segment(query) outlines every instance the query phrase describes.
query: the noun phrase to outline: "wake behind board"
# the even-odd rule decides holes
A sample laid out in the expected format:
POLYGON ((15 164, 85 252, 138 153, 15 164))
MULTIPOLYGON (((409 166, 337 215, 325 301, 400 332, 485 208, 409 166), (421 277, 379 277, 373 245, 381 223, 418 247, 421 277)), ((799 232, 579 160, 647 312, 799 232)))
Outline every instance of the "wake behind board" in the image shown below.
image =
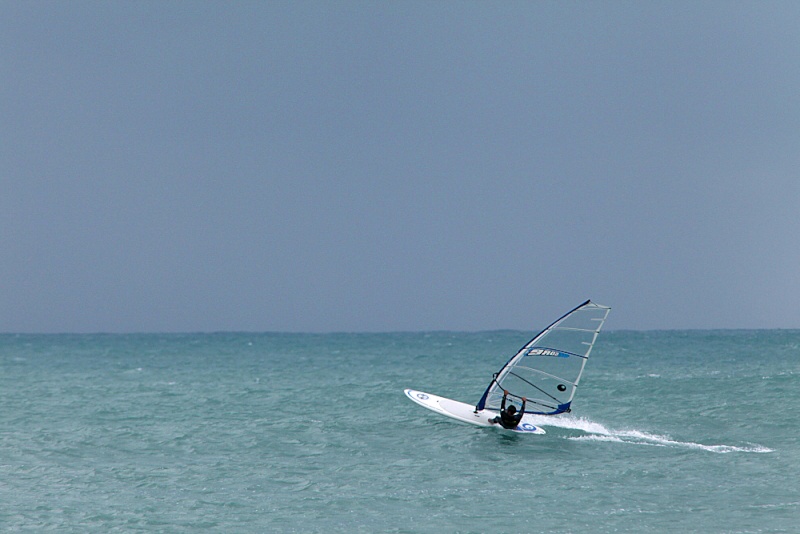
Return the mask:
POLYGON ((489 410, 475 411, 475 407, 468 404, 431 394, 410 389, 405 389, 405 394, 414 402, 430 410, 450 418, 467 423, 484 427, 492 427, 517 433, 536 434, 545 434, 543 429, 525 421, 525 417, 515 429, 505 429, 500 425, 489 422, 499 413, 489 410))

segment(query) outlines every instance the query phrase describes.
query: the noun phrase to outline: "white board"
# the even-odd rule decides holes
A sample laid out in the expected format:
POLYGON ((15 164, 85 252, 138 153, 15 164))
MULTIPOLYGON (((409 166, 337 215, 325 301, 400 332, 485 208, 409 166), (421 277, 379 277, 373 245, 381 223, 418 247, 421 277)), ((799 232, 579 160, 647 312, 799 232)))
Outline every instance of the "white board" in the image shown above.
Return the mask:
POLYGON ((515 429, 509 430, 504 428, 499 424, 490 423, 489 420, 497 416, 498 412, 487 410, 476 411, 474 406, 435 395, 410 389, 404 389, 406 396, 416 403, 430 410, 453 419, 478 426, 495 428, 512 432, 532 434, 542 434, 546 432, 542 429, 525 420, 529 415, 524 416, 521 422, 515 429))

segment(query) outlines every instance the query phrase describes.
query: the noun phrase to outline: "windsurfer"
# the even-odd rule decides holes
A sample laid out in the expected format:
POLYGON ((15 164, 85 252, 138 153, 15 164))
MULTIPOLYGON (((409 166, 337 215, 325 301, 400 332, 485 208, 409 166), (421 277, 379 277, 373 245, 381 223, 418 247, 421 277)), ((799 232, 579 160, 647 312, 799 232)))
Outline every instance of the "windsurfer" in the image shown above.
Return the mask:
POLYGON ((504 394, 502 399, 500 415, 490 420, 491 423, 500 424, 507 429, 513 429, 517 427, 521 421, 525 411, 526 402, 526 398, 522 396, 522 406, 518 413, 516 407, 512 404, 506 409, 506 403, 509 392, 504 389, 504 394))

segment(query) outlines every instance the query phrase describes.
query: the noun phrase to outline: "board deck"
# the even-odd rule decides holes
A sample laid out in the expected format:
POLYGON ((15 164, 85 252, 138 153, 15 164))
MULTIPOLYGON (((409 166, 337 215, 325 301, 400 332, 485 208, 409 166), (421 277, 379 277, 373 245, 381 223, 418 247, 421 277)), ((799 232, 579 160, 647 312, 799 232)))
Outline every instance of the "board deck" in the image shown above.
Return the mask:
POLYGON ((491 423, 490 420, 497 416, 498 412, 487 410, 475 411, 475 406, 431 394, 410 389, 404 389, 406 396, 416 403, 430 410, 450 418, 474 425, 485 427, 491 427, 510 432, 533 434, 545 434, 543 429, 526 421, 527 415, 523 417, 522 422, 514 429, 506 429, 498 424, 491 423))

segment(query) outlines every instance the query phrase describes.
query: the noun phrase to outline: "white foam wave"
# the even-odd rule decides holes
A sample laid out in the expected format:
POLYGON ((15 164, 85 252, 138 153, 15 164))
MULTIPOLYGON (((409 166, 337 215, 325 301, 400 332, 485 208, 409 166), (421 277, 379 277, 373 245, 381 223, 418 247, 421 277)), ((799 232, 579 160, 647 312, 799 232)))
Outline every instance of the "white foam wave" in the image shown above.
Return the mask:
POLYGON ((570 436, 566 439, 581 441, 600 441, 644 445, 702 450, 717 453, 743 452, 758 453, 769 453, 775 450, 760 445, 754 444, 748 446, 718 445, 708 445, 692 442, 675 440, 669 436, 650 433, 637 430, 620 430, 610 429, 601 424, 582 418, 563 417, 547 418, 542 417, 531 421, 535 425, 546 427, 555 427, 583 431, 587 435, 577 436, 570 436))
POLYGON ((531 417, 526 417, 526 421, 538 426, 555 427, 576 430, 581 430, 588 433, 603 434, 608 434, 612 432, 601 424, 583 418, 579 418, 559 416, 552 417, 544 416, 533 416, 531 417))

